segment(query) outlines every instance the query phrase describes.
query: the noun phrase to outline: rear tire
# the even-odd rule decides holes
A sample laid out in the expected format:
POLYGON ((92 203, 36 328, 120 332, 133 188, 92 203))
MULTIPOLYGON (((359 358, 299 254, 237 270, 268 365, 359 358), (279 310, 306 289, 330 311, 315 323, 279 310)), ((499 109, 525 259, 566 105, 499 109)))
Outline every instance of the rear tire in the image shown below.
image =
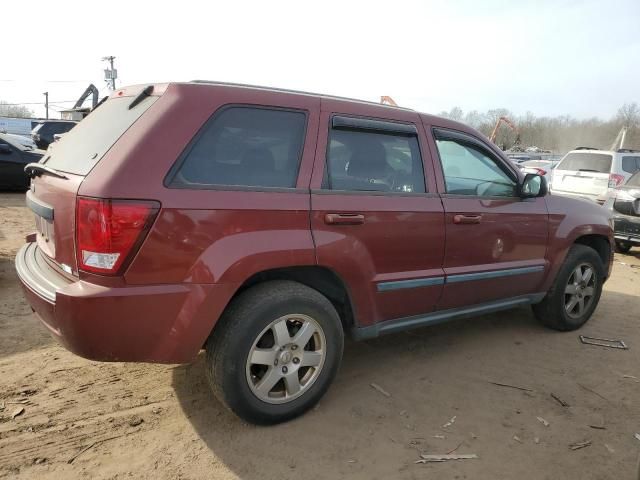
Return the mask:
POLYGON ((620 241, 616 241, 615 244, 617 254, 618 253, 627 253, 631 250, 632 246, 630 243, 620 241))
POLYGON ((604 267, 601 259, 596 251, 585 245, 575 244, 571 248, 550 289, 542 302, 532 306, 534 314, 541 323, 550 328, 561 331, 571 331, 579 328, 588 321, 597 306, 601 295, 604 277, 604 267))
POLYGON ((336 374, 342 357, 344 340, 342 325, 337 312, 329 300, 317 291, 299 283, 290 281, 270 281, 249 288, 232 301, 220 319, 206 345, 206 369, 209 382, 216 397, 228 408, 244 420, 257 424, 275 424, 295 418, 314 406, 327 390, 336 374))

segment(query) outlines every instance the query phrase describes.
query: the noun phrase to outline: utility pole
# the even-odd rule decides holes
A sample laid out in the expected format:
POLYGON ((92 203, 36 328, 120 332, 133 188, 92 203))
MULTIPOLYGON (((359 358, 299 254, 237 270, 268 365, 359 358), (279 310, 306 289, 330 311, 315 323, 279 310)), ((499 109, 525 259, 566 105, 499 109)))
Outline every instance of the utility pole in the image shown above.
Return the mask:
POLYGON ((105 76, 105 81, 110 85, 112 90, 115 90, 115 81, 117 77, 117 71, 114 67, 114 61, 116 57, 114 56, 106 56, 101 58, 104 61, 108 61, 110 65, 110 68, 104 70, 105 76))
POLYGON ((46 119, 49 119, 49 103, 48 98, 49 92, 47 91, 48 92, 43 92, 43 94, 45 97, 45 105, 46 115, 46 119))

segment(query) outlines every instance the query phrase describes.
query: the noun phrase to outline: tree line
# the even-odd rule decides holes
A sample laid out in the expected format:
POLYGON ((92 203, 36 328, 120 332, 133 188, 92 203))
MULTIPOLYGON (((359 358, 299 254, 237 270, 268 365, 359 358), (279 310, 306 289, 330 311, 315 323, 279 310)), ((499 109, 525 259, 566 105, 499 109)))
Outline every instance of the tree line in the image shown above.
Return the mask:
POLYGON ((33 118, 33 111, 24 106, 11 104, 8 104, 8 102, 0 100, 0 116, 4 117, 23 118, 33 118))
MULTIPOLYGON (((520 145, 524 147, 535 146, 558 153, 563 153, 579 146, 607 149, 611 147, 622 127, 626 127, 627 131, 624 148, 640 149, 640 106, 635 102, 624 104, 613 118, 606 120, 595 117, 587 119, 577 119, 567 115, 552 117, 544 116, 538 117, 528 111, 525 115, 516 116, 506 108, 491 109, 483 113, 476 110, 465 112, 457 106, 448 111, 441 111, 438 115, 468 124, 489 137, 498 119, 502 116, 509 118, 517 127, 520 133, 520 145)), ((501 125, 496 138, 496 144, 505 149, 511 148, 516 141, 517 134, 505 125, 501 125)))

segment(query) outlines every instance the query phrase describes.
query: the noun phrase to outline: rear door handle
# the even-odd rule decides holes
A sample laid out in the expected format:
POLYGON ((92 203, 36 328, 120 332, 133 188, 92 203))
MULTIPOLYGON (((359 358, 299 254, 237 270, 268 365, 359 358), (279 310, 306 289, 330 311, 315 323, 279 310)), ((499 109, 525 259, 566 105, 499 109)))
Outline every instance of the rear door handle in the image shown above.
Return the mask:
POLYGON ((351 214, 331 213, 327 213, 324 218, 326 224, 343 225, 352 225, 363 224, 365 220, 364 215, 360 214, 351 214))
POLYGON ((482 215, 466 215, 458 214, 453 217, 453 223, 456 224, 477 224, 481 223, 482 215))

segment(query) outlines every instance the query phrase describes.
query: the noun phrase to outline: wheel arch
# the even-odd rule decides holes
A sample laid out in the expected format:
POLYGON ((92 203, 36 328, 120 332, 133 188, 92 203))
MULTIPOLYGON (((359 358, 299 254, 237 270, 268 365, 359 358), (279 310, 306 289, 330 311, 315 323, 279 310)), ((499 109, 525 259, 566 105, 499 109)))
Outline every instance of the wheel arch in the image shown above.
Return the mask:
POLYGON ((577 237, 572 244, 579 244, 587 246, 593 249, 597 252, 603 263, 605 270, 605 278, 607 277, 608 269, 607 267, 611 260, 613 255, 608 237, 598 234, 588 234, 577 237))
POLYGON ((228 304, 236 297, 247 289, 257 284, 275 280, 289 280, 297 282, 316 290, 327 298, 335 307, 340 317, 344 331, 349 334, 355 323, 355 312, 352 298, 346 283, 337 273, 326 267, 314 265, 296 266, 266 269, 253 274, 242 283, 231 298, 228 304))

